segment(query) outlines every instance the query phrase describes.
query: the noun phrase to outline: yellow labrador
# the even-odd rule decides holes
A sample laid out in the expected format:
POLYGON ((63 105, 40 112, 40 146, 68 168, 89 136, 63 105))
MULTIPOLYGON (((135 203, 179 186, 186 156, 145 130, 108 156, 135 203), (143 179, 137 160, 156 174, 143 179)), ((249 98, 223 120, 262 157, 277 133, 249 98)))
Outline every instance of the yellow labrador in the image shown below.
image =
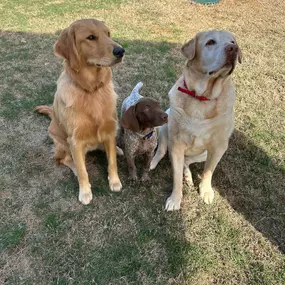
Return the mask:
POLYGON ((182 194, 183 172, 188 185, 193 185, 192 176, 189 167, 191 163, 206 161, 199 188, 200 196, 207 205, 213 202, 214 194, 211 183, 213 173, 218 163, 227 149, 229 138, 234 128, 234 113, 233 108, 235 100, 235 89, 231 79, 231 75, 238 61, 241 63, 241 52, 235 39, 231 32, 212 30, 199 33, 182 47, 182 53, 187 59, 183 74, 169 92, 170 102, 170 108, 167 112, 169 116, 168 124, 159 128, 159 143, 157 152, 151 163, 150 169, 154 169, 165 154, 169 150, 173 172, 173 190, 171 195, 167 200, 165 208, 169 211, 180 209, 182 194))

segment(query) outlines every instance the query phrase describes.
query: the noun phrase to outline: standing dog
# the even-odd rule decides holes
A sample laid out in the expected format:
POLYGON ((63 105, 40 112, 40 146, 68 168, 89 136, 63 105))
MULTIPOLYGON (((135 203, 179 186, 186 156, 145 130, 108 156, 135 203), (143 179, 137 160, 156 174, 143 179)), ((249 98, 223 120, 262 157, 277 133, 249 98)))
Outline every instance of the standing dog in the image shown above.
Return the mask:
POLYGON ((145 164, 142 176, 142 182, 150 182, 149 172, 150 164, 154 154, 154 151, 157 145, 157 135, 154 128, 167 123, 168 115, 161 110, 158 102, 150 98, 143 97, 138 93, 143 84, 139 82, 128 97, 123 102, 121 112, 121 118, 120 123, 121 125, 119 141, 124 151, 127 160, 130 180, 135 181, 137 180, 137 172, 135 164, 135 157, 142 154, 145 155, 145 164))
POLYGON ((191 163, 206 161, 199 188, 200 196, 207 205, 213 202, 214 194, 211 183, 213 173, 218 163, 227 149, 229 138, 234 128, 234 113, 233 108, 235 100, 235 89, 231 77, 238 60, 241 64, 241 52, 233 35, 228 32, 213 30, 199 33, 182 47, 182 53, 187 59, 183 74, 169 92, 170 101, 169 118, 168 124, 159 128, 159 146, 150 168, 154 169, 165 154, 168 147, 172 164, 173 174, 173 190, 171 195, 166 201, 166 211, 179 210, 182 197, 182 190, 183 172, 189 185, 193 184, 192 177, 189 167, 191 163))
POLYGON ((64 164, 72 169, 74 174, 78 176, 79 188, 79 201, 88 205, 92 199, 92 194, 85 162, 85 152, 96 149, 100 144, 104 145, 108 160, 108 175, 110 190, 115 191, 120 191, 122 186, 117 172, 116 149, 115 140, 117 125, 116 100, 117 96, 113 87, 111 66, 122 61, 124 54, 124 49, 111 39, 109 30, 103 22, 93 19, 77 20, 67 28, 63 30, 54 48, 56 55, 63 57, 65 61, 64 70, 57 81, 57 90, 54 99, 53 107, 39 106, 35 109, 41 113, 47 114, 52 118, 49 128, 49 133, 54 142, 55 148, 55 158, 57 163, 64 164))

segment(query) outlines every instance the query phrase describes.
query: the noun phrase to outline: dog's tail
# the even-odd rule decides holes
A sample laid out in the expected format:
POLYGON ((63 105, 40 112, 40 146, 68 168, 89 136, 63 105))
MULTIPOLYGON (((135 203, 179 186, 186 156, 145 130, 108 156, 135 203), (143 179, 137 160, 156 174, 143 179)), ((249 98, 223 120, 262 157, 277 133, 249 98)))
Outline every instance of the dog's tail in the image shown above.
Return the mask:
POLYGON ((51 119, 52 117, 53 109, 50 107, 46 105, 41 105, 36 107, 35 107, 34 111, 36 111, 42 114, 48 115, 51 119))
POLYGON ((130 95, 129 96, 134 98, 135 101, 139 100, 141 97, 142 99, 142 97, 139 92, 140 89, 142 88, 143 84, 142 82, 139 82, 133 89, 130 95))

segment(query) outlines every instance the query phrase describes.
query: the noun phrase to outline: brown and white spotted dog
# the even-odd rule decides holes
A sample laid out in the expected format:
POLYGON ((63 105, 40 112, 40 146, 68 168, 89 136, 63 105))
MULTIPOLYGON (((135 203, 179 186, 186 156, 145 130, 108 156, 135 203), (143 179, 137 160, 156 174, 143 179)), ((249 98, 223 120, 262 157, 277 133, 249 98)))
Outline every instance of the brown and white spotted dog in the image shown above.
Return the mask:
POLYGON ((118 141, 119 145, 124 151, 127 161, 129 173, 129 179, 134 182, 138 180, 137 171, 135 164, 135 157, 139 155, 145 155, 145 162, 141 181, 146 183, 150 182, 149 171, 151 161, 154 155, 154 152, 157 145, 157 135, 154 127, 160 126, 168 122, 168 116, 160 107, 159 102, 151 98, 143 97, 138 92, 142 85, 142 83, 138 83, 130 95, 124 101, 122 106, 120 123, 121 127, 118 141))

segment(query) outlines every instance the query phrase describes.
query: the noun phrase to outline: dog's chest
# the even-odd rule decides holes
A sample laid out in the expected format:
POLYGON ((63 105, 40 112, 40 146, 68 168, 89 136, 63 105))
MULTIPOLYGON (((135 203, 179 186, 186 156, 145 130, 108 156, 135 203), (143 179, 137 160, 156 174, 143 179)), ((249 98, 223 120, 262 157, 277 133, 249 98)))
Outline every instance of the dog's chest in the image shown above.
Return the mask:
POLYGON ((139 142, 138 147, 136 151, 137 154, 141 154, 148 153, 154 151, 155 148, 157 144, 157 139, 153 136, 151 138, 147 139, 140 139, 139 142))
POLYGON ((138 134, 131 132, 133 131, 126 130, 125 135, 124 142, 125 140, 125 148, 129 150, 129 152, 135 154, 133 155, 138 155, 151 152, 154 151, 155 148, 157 144, 157 136, 155 132, 153 134, 150 138, 146 138, 144 139, 138 136, 138 134))
POLYGON ((205 146, 208 144, 211 139, 212 134, 209 128, 208 128, 204 126, 203 130, 201 125, 200 127, 198 123, 192 122, 192 124, 187 124, 187 127, 182 128, 183 131, 179 135, 181 139, 185 142, 188 147, 189 152, 193 152, 191 153, 196 154, 203 152, 205 150, 205 146))
POLYGON ((189 117, 185 117, 179 121, 179 123, 177 126, 177 134, 181 140, 182 140, 186 143, 187 147, 186 155, 196 155, 201 153, 206 150, 208 146, 219 141, 223 141, 228 139, 233 129, 234 124, 233 120, 233 116, 229 116, 228 114, 224 114, 217 117, 210 119, 206 119, 202 120, 194 118, 189 117))
POLYGON ((193 118, 184 114, 177 122, 176 126, 176 131, 172 132, 174 135, 176 132, 176 137, 183 141, 187 146, 190 152, 194 154, 198 154, 204 151, 206 147, 211 141, 216 132, 218 132, 219 128, 219 121, 214 119, 208 120, 204 120, 193 118))

